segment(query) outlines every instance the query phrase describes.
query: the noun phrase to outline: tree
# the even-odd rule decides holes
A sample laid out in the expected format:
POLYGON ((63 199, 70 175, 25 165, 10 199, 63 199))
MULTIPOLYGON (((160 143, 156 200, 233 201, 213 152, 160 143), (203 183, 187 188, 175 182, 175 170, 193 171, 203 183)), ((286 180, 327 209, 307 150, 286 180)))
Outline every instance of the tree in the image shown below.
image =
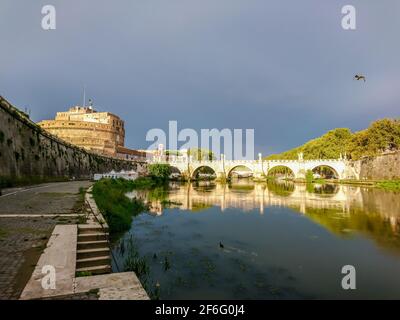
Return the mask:
POLYGON ((312 170, 307 170, 306 173, 306 182, 308 183, 312 183, 314 179, 314 176, 312 170))
POLYGON ((188 151, 188 155, 193 157, 193 160, 197 161, 206 160, 214 160, 215 158, 213 153, 211 150, 198 148, 193 148, 195 149, 189 149, 188 151))
POLYGON ((168 180, 171 173, 171 168, 169 164, 151 164, 148 169, 151 177, 158 180, 162 180, 164 181, 168 180))
POLYGON ((376 156, 386 151, 400 150, 400 120, 396 119, 381 119, 372 123, 367 129, 353 133, 347 128, 338 128, 330 131, 318 138, 309 141, 303 145, 279 154, 270 155, 265 159, 269 160, 278 159, 296 160, 298 153, 302 152, 304 155, 304 159, 316 159, 320 158, 331 159, 339 158, 342 155, 347 154, 352 160, 357 160, 365 156, 376 156))

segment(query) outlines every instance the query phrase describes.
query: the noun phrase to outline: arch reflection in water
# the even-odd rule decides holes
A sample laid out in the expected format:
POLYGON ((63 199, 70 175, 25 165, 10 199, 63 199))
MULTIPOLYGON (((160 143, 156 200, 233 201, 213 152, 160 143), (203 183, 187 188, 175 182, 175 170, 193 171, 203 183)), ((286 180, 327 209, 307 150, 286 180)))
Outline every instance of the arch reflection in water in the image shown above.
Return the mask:
MULTIPOLYGON (((150 203, 153 217, 147 214, 137 216, 125 238, 135 237, 141 255, 148 257, 152 275, 161 285, 161 298, 255 298, 262 299, 280 297, 299 298, 394 298, 400 296, 400 278, 397 273, 400 266, 400 209, 399 194, 376 189, 341 185, 316 184, 310 185, 279 181, 273 181, 263 184, 244 179, 238 179, 229 184, 216 184, 209 180, 188 184, 171 183, 170 187, 130 193, 130 197, 141 197, 150 203), (341 267, 346 264, 354 264, 363 276, 359 279, 360 287, 350 296, 342 290, 338 279, 341 267), (171 262, 171 271, 166 271, 161 267, 166 258, 171 262), (223 250, 218 244, 223 243, 223 250)), ((120 254, 121 261, 125 258, 120 254)))
POLYGON ((201 181, 183 184, 178 182, 170 184, 168 188, 159 188, 149 191, 134 191, 127 194, 130 198, 137 197, 143 199, 149 204, 149 213, 156 215, 162 215, 165 208, 176 208, 193 212, 198 212, 213 207, 219 207, 222 212, 230 208, 236 208, 248 213, 256 209, 260 214, 268 213, 268 208, 275 207, 286 207, 307 217, 334 233, 341 236, 348 236, 353 232, 360 232, 375 238, 379 238, 383 235, 385 239, 375 239, 386 247, 400 248, 400 243, 397 239, 397 233, 400 229, 400 207, 399 194, 371 188, 334 184, 298 184, 288 181, 271 181, 267 183, 255 183, 248 179, 237 179, 231 184, 221 184, 210 181, 201 181))
POLYGON ((138 197, 142 199, 150 200, 149 203, 153 209, 152 213, 162 214, 161 202, 167 200, 183 210, 193 210, 194 204, 203 203, 204 205, 219 206, 223 211, 227 208, 239 208, 246 211, 258 209, 260 213, 264 213, 265 208, 272 206, 278 206, 294 208, 298 208, 304 214, 307 207, 325 209, 335 208, 348 213, 351 205, 357 203, 362 204, 362 195, 360 188, 356 188, 340 185, 320 185, 316 184, 312 186, 313 192, 310 192, 306 184, 295 184, 287 181, 277 182, 269 182, 268 184, 254 183, 245 179, 241 179, 232 184, 221 184, 210 181, 203 181, 187 184, 171 183, 168 192, 164 192, 158 199, 154 197, 155 191, 134 191, 128 194, 129 197, 138 197))

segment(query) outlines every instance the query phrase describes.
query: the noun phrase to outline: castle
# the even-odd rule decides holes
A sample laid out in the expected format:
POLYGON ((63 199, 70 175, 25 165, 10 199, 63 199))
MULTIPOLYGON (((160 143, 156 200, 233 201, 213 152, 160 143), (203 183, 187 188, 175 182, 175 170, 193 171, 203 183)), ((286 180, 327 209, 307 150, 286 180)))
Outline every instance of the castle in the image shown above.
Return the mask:
POLYGON ((44 120, 38 123, 40 127, 66 141, 96 153, 130 160, 143 159, 146 157, 146 153, 129 149, 124 146, 125 135, 124 122, 121 118, 109 112, 98 112, 91 106, 87 107, 75 106, 64 112, 57 112, 56 116, 54 120, 44 120))

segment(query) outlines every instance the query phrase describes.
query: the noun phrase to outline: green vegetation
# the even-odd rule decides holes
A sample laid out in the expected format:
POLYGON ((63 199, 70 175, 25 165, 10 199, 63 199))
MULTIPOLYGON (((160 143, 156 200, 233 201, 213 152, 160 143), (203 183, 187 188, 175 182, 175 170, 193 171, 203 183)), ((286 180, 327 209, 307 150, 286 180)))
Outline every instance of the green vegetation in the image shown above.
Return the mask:
POLYGON ((76 277, 81 277, 92 276, 92 273, 89 271, 79 271, 77 272, 76 273, 76 277))
POLYGON ((308 183, 312 183, 314 178, 313 175, 313 174, 312 170, 307 170, 306 175, 306 182, 308 183))
MULTIPOLYGON (((78 194, 78 198, 73 208, 73 212, 78 213, 84 213, 85 195, 87 188, 81 187, 80 186, 78 194)), ((81 216, 80 218, 79 216, 79 223, 84 223, 86 222, 86 218, 85 216, 81 216)))
POLYGON ((189 149, 188 152, 188 156, 192 156, 193 160, 198 160, 196 161, 205 160, 214 160, 215 158, 215 157, 212 151, 211 151, 207 149, 195 148, 193 149, 189 149))
POLYGON ((194 201, 192 204, 191 212, 198 212, 212 208, 212 205, 194 201))
POLYGON ((149 272, 149 267, 146 260, 142 257, 139 257, 137 253, 133 254, 131 253, 126 259, 124 265, 124 272, 131 271, 135 272, 138 277, 142 277, 148 274, 149 272))
POLYGON ((269 170, 268 175, 267 177, 270 178, 281 176, 281 177, 290 178, 294 178, 294 175, 291 169, 287 167, 283 166, 276 166, 269 170))
MULTIPOLYGON (((126 257, 124 261, 124 272, 133 271, 137 276, 140 280, 145 290, 148 294, 151 299, 155 300, 159 300, 159 286, 152 281, 150 277, 150 268, 147 261, 145 257, 141 257, 136 243, 131 235, 128 239, 124 238, 120 241, 119 247, 123 256, 126 251, 126 257)), ((156 253, 153 258, 157 258, 156 253)))
POLYGON ((289 196, 293 193, 294 189, 294 184, 290 182, 277 182, 273 180, 268 180, 267 183, 268 188, 273 194, 284 197, 289 196))
POLYGON ((135 199, 132 200, 125 196, 125 193, 135 188, 144 188, 142 187, 151 185, 147 178, 131 181, 120 179, 102 179, 94 184, 92 193, 97 205, 101 211, 108 224, 111 233, 116 233, 125 231, 130 228, 132 216, 136 215, 145 210, 145 206, 142 201, 135 199))
POLYGON ((176 150, 166 150, 165 153, 165 155, 181 156, 182 155, 180 151, 176 150))
POLYGON ((376 183, 376 186, 383 189, 391 191, 400 191, 400 180, 392 180, 388 181, 381 181, 376 183))
POLYGON ((8 232, 7 231, 0 228, 0 240, 5 238, 7 236, 8 232))
POLYGON ((153 179, 158 180, 164 181, 168 180, 171 173, 171 169, 170 165, 166 164, 151 164, 148 169, 150 175, 153 179))
POLYGON ((391 151, 400 150, 400 119, 381 119, 372 123, 367 129, 353 133, 347 128, 338 128, 330 131, 318 138, 309 141, 303 145, 282 153, 271 155, 266 158, 270 160, 277 159, 298 159, 298 153, 303 153, 304 159, 314 159, 319 158, 332 159, 339 158, 342 153, 343 157, 346 154, 351 160, 357 160, 365 156, 376 156, 385 151, 391 151))

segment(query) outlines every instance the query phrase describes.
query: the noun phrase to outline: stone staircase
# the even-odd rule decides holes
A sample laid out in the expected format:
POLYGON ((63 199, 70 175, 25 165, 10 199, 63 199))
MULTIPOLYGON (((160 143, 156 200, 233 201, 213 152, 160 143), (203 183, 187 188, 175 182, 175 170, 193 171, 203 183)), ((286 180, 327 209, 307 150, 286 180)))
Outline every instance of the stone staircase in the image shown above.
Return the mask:
POLYGON ((104 218, 98 209, 90 193, 86 193, 85 199, 86 213, 86 224, 78 224, 77 249, 76 271, 77 275, 81 275, 85 273, 92 275, 97 275, 111 273, 111 255, 109 241, 109 228, 104 218))
POLYGON ((82 225, 78 225, 77 258, 76 263, 76 273, 87 273, 95 275, 110 273, 111 271, 111 258, 108 238, 109 236, 108 232, 102 226, 95 224, 86 224, 82 225))
POLYGON ((149 300, 148 295, 134 272, 111 273, 111 253, 109 243, 109 227, 97 207, 90 193, 91 187, 85 195, 86 213, 86 224, 70 225, 56 225, 44 251, 41 256, 31 276, 20 297, 21 300, 71 298, 83 293, 88 293, 94 290, 98 290, 97 296, 98 300, 149 300), (54 266, 57 277, 57 285, 55 289, 44 289, 42 285, 43 277, 48 275, 42 272, 44 267, 54 266))

